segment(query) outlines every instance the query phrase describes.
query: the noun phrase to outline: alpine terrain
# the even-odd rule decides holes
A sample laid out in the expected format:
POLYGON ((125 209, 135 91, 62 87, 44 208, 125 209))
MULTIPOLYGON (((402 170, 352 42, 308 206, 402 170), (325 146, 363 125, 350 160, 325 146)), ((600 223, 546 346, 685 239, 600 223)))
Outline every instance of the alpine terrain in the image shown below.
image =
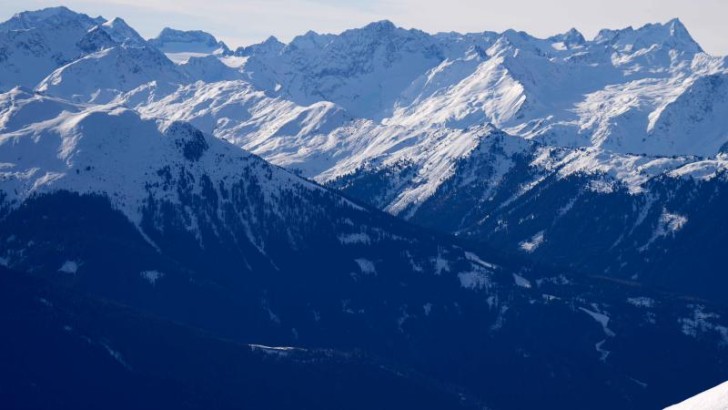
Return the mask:
POLYGON ((120 18, 106 21, 59 7, 20 13, 0 25, 0 327, 0 401, 13 408, 380 409, 662 408, 728 379, 728 312, 724 250, 728 237, 728 59, 705 54, 679 20, 620 30, 604 30, 591 41, 575 30, 543 40, 519 31, 429 34, 382 21, 338 34, 305 33, 286 44, 274 39, 234 50, 208 33, 167 28, 148 41, 120 18))

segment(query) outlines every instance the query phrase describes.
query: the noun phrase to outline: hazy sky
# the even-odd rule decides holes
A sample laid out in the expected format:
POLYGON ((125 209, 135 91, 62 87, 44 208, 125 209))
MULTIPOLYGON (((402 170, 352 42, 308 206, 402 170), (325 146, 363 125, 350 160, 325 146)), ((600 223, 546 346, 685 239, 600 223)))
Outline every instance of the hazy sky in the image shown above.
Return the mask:
POLYGON ((284 41, 310 30, 321 32, 339 32, 348 28, 358 27, 372 21, 387 19, 402 27, 417 28, 430 32, 447 31, 473 32, 486 30, 501 31, 510 28, 526 31, 537 36, 549 36, 576 27, 588 38, 592 38, 600 28, 621 28, 631 25, 637 27, 649 22, 663 22, 678 16, 707 52, 718 55, 728 55, 728 0, 474 0, 67 0, 61 3, 50 0, 2 0, 0 4, 0 20, 4 20, 19 11, 63 4, 71 8, 94 16, 101 15, 107 18, 122 17, 145 37, 153 37, 165 26, 183 29, 200 29, 210 32, 233 48, 263 40, 272 34, 284 41))

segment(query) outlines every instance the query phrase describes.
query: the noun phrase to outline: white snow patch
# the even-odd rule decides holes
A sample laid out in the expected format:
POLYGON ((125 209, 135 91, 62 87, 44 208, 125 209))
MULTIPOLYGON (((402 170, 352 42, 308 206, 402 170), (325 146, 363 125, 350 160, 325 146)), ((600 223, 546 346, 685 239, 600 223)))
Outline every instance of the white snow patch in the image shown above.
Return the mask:
POLYGON ((635 297, 633 298, 628 298, 627 301, 630 304, 637 307, 647 308, 651 308, 655 306, 655 300, 651 298, 645 297, 635 297))
POLYGON ((153 286, 157 283, 156 282, 165 276, 164 273, 154 270, 150 270, 148 271, 144 271, 140 272, 140 276, 145 279, 153 286))
POLYGON ((688 221, 687 217, 680 215, 672 213, 664 212, 661 216, 660 221, 664 226, 667 232, 674 233, 679 231, 686 225, 688 221))
POLYGON ((607 358, 611 352, 603 348, 603 346, 606 342, 606 339, 599 342, 595 345, 595 349, 600 353, 600 361, 605 362, 607 358))
POLYGON ((220 57, 219 59, 222 63, 231 68, 239 68, 243 66, 248 59, 248 57, 226 56, 224 57, 220 57))
POLYGON ((338 238, 341 244, 349 245, 354 244, 359 244, 368 245, 372 242, 370 236, 365 233, 355 233, 351 234, 338 235, 338 238))
POLYGON ((423 272, 424 270, 422 266, 417 263, 409 252, 405 252, 408 259, 409 263, 411 267, 414 272, 423 272))
POLYGON ((468 260, 488 269, 497 269, 497 265, 487 262, 484 261, 475 254, 471 252, 464 252, 465 256, 468 260))
POLYGON ((475 271, 470 271, 472 272, 459 273, 458 276, 462 287, 475 290, 490 287, 490 280, 488 276, 483 272, 475 271))
POLYGON ((658 239, 669 236, 675 236, 675 234, 684 228, 688 221, 687 217, 675 213, 671 213, 664 209, 659 219, 658 224, 652 236, 645 245, 639 248, 640 251, 644 251, 658 239))
POLYGON ((280 356, 286 356, 293 352, 298 351, 304 351, 304 349, 294 347, 284 346, 268 346, 257 344, 249 344, 251 351, 260 352, 271 355, 280 356))
POLYGON ((517 286, 525 288, 531 288, 532 286, 530 281, 523 277, 519 275, 514 273, 513 275, 515 283, 517 286))
POLYGON ((538 279, 536 281, 537 286, 540 287, 546 284, 552 284, 556 285, 565 286, 571 284, 570 280, 563 274, 558 276, 554 277, 538 279))
POLYGON ((614 192, 615 188, 613 182, 602 180, 594 180, 589 183, 588 186, 589 191, 597 193, 606 194, 610 194, 614 192))
POLYGON ((501 329, 505 323, 505 315, 509 309, 510 308, 506 305, 502 305, 498 311, 498 315, 494 323, 490 328, 491 331, 495 331, 501 329))
POLYGON ((590 316, 601 325, 605 334, 609 337, 614 337, 615 334, 608 326, 610 319, 606 314, 589 310, 585 308, 581 307, 579 309, 586 313, 590 316))
POLYGON ((728 409, 728 381, 722 384, 690 398, 678 404, 666 408, 665 410, 724 410, 728 409))
POLYGON ((124 367, 127 369, 131 369, 131 367, 126 363, 121 354, 117 351, 111 348, 108 344, 104 343, 100 344, 105 348, 109 355, 124 367))
POLYGON ((66 273, 71 274, 76 274, 80 265, 79 263, 75 261, 68 260, 63 263, 63 264, 58 270, 58 272, 66 273))
POLYGON ((433 259, 434 269, 435 267, 435 273, 436 275, 440 275, 444 272, 450 272, 450 266, 448 260, 442 258, 442 257, 438 256, 437 258, 433 259))
POLYGON ((432 310, 433 304, 431 303, 427 303, 423 305, 423 309, 426 316, 429 316, 432 310))
POLYGON ((494 296, 489 296, 486 300, 487 303, 489 307, 489 309, 492 309, 498 306, 498 301, 499 303, 497 296, 493 295, 494 296))
POLYGON ((721 340, 722 344, 728 345, 728 327, 717 324, 714 322, 720 319, 719 315, 715 313, 705 312, 705 307, 700 305, 692 305, 693 316, 689 318, 682 318, 678 320, 682 331, 685 335, 696 338, 700 335, 711 332, 717 333, 721 340))
POLYGON ((543 244, 544 240, 544 236, 545 232, 541 231, 533 236, 528 240, 524 241, 519 244, 521 249, 527 253, 531 253, 535 251, 539 247, 543 244))
POLYGON ((355 261, 358 265, 362 273, 369 275, 376 275, 377 273, 375 265, 373 262, 367 259, 361 258, 357 258, 359 259, 355 259, 355 261))

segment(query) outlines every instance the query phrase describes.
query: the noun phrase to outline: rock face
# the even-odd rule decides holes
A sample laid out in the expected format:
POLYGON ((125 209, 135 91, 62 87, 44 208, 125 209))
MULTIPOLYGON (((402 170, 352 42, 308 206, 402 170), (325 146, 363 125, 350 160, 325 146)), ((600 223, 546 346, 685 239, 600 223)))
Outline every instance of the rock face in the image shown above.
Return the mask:
POLYGON ((186 63, 191 59, 210 55, 223 56, 231 55, 232 53, 225 43, 219 41, 211 34, 201 31, 184 31, 168 28, 164 28, 156 38, 149 40, 149 44, 157 48, 164 53, 173 61, 180 63, 186 63))
MULTIPOLYGON (((74 362, 83 364, 64 384, 71 392, 90 380, 83 372, 112 374, 119 387, 160 403, 170 390, 184 392, 173 399, 197 408, 291 407, 281 398, 292 393, 299 408, 536 408, 654 408, 671 403, 726 378, 727 311, 719 290, 728 283, 720 267, 725 234, 725 75, 724 60, 705 55, 678 21, 604 33, 588 42, 576 30, 544 40, 519 32, 431 35, 381 22, 337 35, 306 34, 285 45, 274 39, 232 52, 205 33, 165 30, 156 40, 144 41, 122 20, 91 19, 62 8, 20 14, 0 26, 3 47, 24 36, 34 36, 32 53, 7 46, 7 71, 33 59, 34 76, 0 76, 7 86, 0 95, 0 236, 1 326, 18 337, 3 339, 1 378, 15 388, 0 393, 3 403, 25 403, 45 396, 70 406, 103 407, 105 394, 67 395, 46 381, 74 362), (218 367, 207 367, 188 351, 201 352, 218 367), (321 384, 336 387, 320 402, 321 384), (49 354, 38 341, 57 340, 49 354)), ((132 394, 129 402, 113 401, 113 406, 136 407, 132 394)))

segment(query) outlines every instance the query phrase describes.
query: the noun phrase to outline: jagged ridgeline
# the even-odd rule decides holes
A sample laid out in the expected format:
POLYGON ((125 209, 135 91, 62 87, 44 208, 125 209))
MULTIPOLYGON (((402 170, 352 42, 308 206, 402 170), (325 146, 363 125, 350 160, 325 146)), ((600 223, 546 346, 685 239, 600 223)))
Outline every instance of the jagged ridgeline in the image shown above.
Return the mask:
POLYGON ((93 18, 62 8, 20 13, 0 26, 0 288, 0 322, 9 336, 0 341, 0 400, 14 408, 245 407, 286 408, 653 408, 668 405, 726 379, 728 330, 720 285, 726 281, 718 263, 725 233, 724 198, 725 61, 704 54, 679 21, 616 32, 605 31, 589 42, 576 31, 540 40, 523 33, 429 34, 381 22, 336 35, 306 34, 285 45, 275 39, 234 51, 207 33, 167 29, 147 42, 121 19, 93 18))

